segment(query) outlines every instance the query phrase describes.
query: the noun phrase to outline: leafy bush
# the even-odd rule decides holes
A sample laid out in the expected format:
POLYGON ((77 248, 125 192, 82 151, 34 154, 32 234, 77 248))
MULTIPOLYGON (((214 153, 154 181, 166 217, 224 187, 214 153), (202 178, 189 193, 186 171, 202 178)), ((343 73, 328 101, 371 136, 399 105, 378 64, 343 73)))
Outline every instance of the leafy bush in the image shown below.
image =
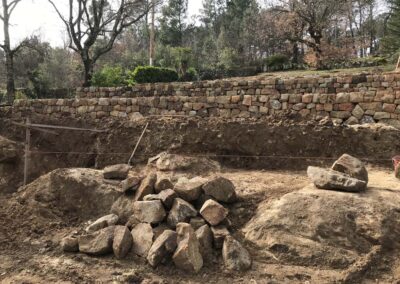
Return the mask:
POLYGON ((285 70, 286 66, 290 64, 290 60, 289 59, 286 55, 281 54, 278 54, 267 57, 265 60, 266 65, 268 69, 269 70, 274 71, 278 71, 285 70))
POLYGON ((180 81, 185 82, 197 81, 198 77, 197 71, 193 68, 189 68, 186 73, 184 75, 180 77, 180 81))
POLYGON ((92 83, 93 86, 102 87, 116 87, 124 85, 125 77, 123 70, 120 66, 113 67, 109 66, 105 66, 99 71, 93 74, 92 83))
POLYGON ((137 83, 145 83, 168 82, 173 82, 178 81, 179 77, 177 72, 173 70, 165 68, 156 67, 148 66, 138 66, 132 71, 128 72, 128 84, 137 83))

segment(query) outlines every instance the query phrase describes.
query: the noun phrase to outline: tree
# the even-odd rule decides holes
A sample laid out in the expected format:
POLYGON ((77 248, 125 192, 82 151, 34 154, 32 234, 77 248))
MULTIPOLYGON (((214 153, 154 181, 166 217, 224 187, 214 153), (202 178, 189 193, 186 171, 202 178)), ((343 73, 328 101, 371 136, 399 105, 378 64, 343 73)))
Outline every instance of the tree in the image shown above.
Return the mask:
MULTIPOLYGON (((389 0, 390 10, 389 14, 389 18, 387 24, 386 34, 382 41, 382 48, 385 53, 390 54, 394 54, 399 52, 400 44, 400 0, 389 0)), ((397 71, 400 67, 400 56, 397 64, 396 69, 397 71)))
POLYGON ((119 35, 123 33, 125 29, 134 24, 147 15, 152 5, 145 0, 122 0, 118 1, 106 0, 69 0, 69 14, 67 18, 63 15, 53 0, 48 0, 52 5, 60 18, 66 26, 70 41, 69 47, 80 55, 84 69, 84 81, 83 86, 90 86, 95 64, 100 57, 110 51, 113 47, 119 35))
POLYGON ((13 101, 15 96, 15 86, 14 59, 17 54, 23 47, 28 45, 28 40, 24 40, 18 44, 13 48, 11 47, 10 30, 10 19, 12 14, 14 10, 21 1, 22 0, 2 0, 2 13, 0 13, 0 20, 3 22, 4 40, 3 44, 0 44, 0 48, 2 48, 5 54, 6 73, 7 87, 7 101, 10 105, 13 101))
POLYGON ((162 15, 160 19, 160 41, 165 45, 169 45, 175 47, 182 47, 184 44, 183 35, 186 27, 185 22, 187 15, 188 4, 188 0, 168 0, 168 3, 162 9, 162 15))
POLYGON ((301 39, 301 41, 314 51, 316 59, 316 65, 317 69, 322 68, 322 40, 323 40, 325 31, 330 27, 334 18, 340 14, 347 0, 281 0, 282 6, 277 7, 277 10, 287 13, 294 13, 303 21, 306 26, 306 30, 311 39, 301 39))

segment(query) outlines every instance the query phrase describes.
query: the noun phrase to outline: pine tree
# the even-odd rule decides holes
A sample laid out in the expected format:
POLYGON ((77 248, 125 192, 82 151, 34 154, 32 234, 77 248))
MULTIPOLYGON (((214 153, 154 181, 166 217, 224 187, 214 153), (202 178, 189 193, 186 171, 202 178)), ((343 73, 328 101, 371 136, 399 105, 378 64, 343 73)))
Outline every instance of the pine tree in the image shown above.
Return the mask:
POLYGON ((399 51, 400 45, 400 0, 389 0, 390 7, 390 11, 389 18, 387 23, 386 34, 382 40, 381 46, 384 53, 393 55, 399 51))
POLYGON ((186 26, 185 21, 187 17, 188 4, 188 0, 168 0, 167 5, 163 7, 162 11, 162 15, 160 21, 160 40, 162 44, 177 47, 184 45, 184 33, 186 26))

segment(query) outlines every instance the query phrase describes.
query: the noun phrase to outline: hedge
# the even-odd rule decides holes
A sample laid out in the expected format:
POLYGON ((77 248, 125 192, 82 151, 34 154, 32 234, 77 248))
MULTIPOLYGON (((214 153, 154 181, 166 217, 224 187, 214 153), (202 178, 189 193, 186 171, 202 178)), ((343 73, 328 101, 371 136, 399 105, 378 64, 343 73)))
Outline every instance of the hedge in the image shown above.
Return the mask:
POLYGON ((147 83, 168 82, 173 82, 178 81, 179 78, 177 72, 173 70, 165 68, 156 67, 148 66, 139 66, 135 68, 133 72, 129 72, 128 77, 129 75, 129 80, 138 83, 147 83))

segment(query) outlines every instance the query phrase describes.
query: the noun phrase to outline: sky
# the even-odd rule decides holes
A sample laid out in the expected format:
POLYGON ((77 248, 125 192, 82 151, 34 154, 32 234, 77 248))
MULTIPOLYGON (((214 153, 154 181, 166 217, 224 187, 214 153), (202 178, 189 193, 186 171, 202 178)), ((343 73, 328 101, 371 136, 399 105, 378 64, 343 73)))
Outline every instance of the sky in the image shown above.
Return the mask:
MULTIPOLYGON (((66 39, 65 28, 52 7, 47 0, 23 0, 18 5, 12 14, 10 32, 12 44, 15 44, 25 37, 33 34, 37 34, 41 36, 42 40, 50 42, 52 46, 63 46, 66 39)), ((189 0, 189 20, 194 15, 198 14, 202 6, 202 0, 189 0)), ((3 27, 0 22, 0 41, 3 41, 4 36, 3 27)), ((56 0, 55 3, 59 2, 67 0, 56 0)))

